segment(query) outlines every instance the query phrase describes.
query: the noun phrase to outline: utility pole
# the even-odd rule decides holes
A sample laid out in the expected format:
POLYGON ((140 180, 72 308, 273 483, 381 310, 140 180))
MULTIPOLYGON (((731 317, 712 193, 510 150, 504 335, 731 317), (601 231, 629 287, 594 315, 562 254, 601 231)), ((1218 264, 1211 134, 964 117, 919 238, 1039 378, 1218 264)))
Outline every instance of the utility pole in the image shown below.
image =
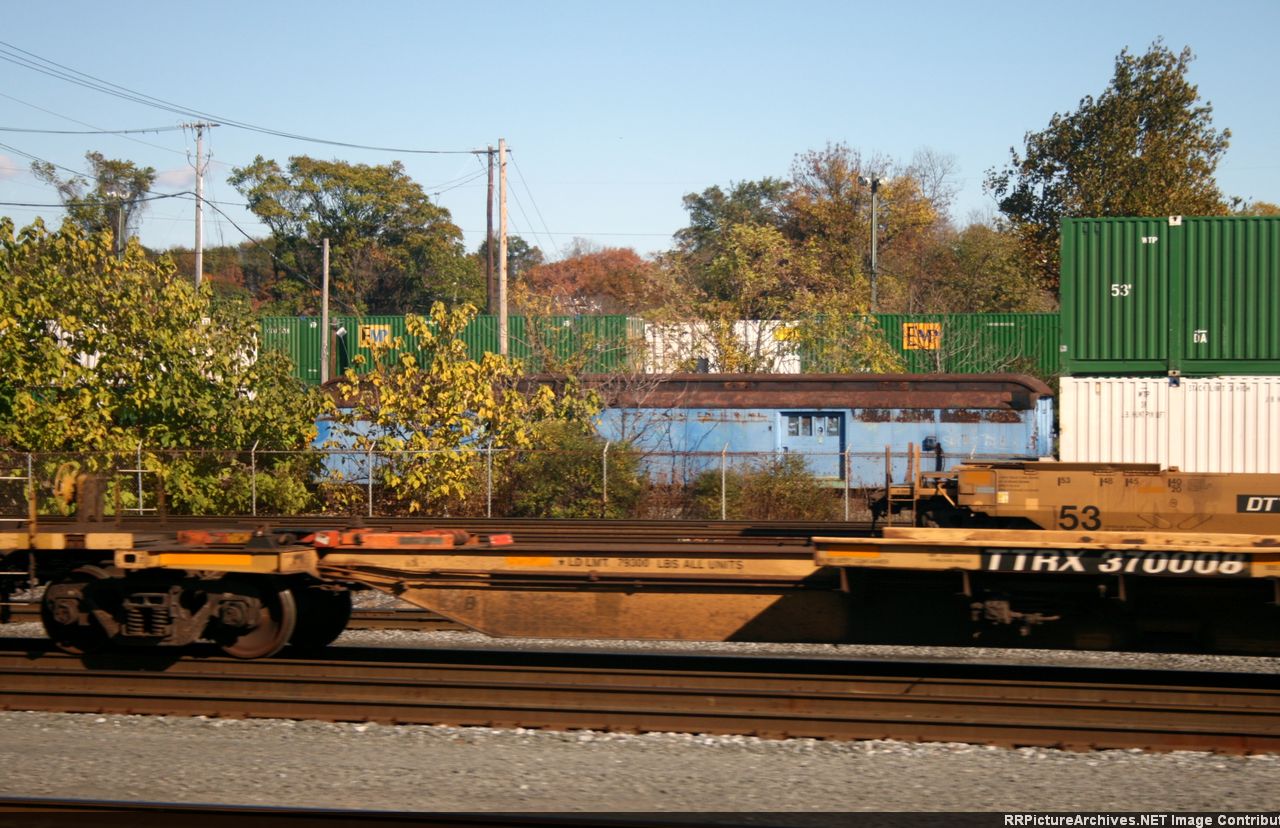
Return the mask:
POLYGON ((329 316, 329 240, 326 236, 322 241, 322 291, 321 314, 320 351, 320 381, 322 385, 329 380, 329 347, 330 341, 329 316))
POLYGON ((859 176, 859 183, 870 188, 871 194, 871 202, 870 293, 870 308, 873 313, 878 312, 877 253, 878 221, 877 217, 878 201, 878 191, 882 182, 879 177, 869 176, 859 176))
POLYGON ((877 255, 878 221, 877 217, 879 179, 873 179, 872 186, 871 237, 871 272, 870 277, 871 299, 871 312, 878 312, 877 255))
POLYGON ((195 182, 195 229, 194 252, 194 274, 195 284, 197 288, 201 286, 203 271, 203 175, 205 167, 203 160, 203 130, 219 125, 207 122, 197 122, 183 125, 194 130, 196 137, 195 182))
POLYGON ((496 312, 496 302, 497 298, 494 280, 494 246, 493 219, 494 197, 494 148, 490 145, 487 149, 487 165, 488 173, 487 196, 487 223, 486 246, 487 259, 486 268, 486 312, 491 315, 496 312))
POLYGON ((499 217, 500 227, 499 231, 498 274, 498 311, 499 353, 505 357, 508 353, 508 346, 507 247, 506 145, 505 139, 500 139, 498 152, 499 158, 499 217))
POLYGON ((122 197, 118 204, 117 215, 117 231, 115 239, 116 255, 116 259, 122 259, 125 244, 124 233, 124 202, 122 197))

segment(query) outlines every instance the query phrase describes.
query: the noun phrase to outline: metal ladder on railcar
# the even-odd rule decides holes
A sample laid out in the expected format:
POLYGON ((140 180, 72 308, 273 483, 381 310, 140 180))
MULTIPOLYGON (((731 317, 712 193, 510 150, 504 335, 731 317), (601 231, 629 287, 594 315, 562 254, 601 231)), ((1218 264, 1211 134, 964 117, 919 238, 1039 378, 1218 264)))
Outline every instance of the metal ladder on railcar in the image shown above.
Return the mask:
POLYGON ((886 503, 885 526, 894 525, 895 504, 898 512, 910 511, 911 516, 906 525, 916 525, 919 521, 918 507, 922 497, 940 495, 950 500, 946 490, 946 481, 955 479, 955 473, 942 470, 925 471, 922 467, 920 447, 910 442, 907 447, 907 466, 904 483, 895 485, 893 481, 892 450, 890 446, 885 447, 885 494, 886 503))

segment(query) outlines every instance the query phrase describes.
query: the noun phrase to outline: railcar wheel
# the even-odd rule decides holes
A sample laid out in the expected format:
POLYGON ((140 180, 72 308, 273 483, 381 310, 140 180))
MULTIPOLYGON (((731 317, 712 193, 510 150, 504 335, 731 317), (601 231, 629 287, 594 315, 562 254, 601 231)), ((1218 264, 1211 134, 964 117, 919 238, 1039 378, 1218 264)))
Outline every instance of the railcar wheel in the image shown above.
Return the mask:
POLYGON ((257 604, 256 618, 251 619, 252 626, 229 643, 220 644, 223 652, 235 658, 248 659, 268 657, 278 652, 288 643, 296 628, 298 615, 293 593, 287 588, 281 588, 271 581, 258 585, 237 585, 239 595, 257 604))
POLYGON ((297 609, 298 620, 290 641, 290 645, 304 649, 321 649, 336 640, 345 630, 353 609, 350 590, 319 584, 307 584, 293 587, 292 593, 297 609))
POLYGON ((75 654, 89 654, 102 651, 109 646, 110 637, 94 617, 92 610, 94 606, 93 586, 112 578, 111 572, 96 566, 82 566, 62 580, 47 587, 41 603, 41 620, 46 633, 59 649, 75 654))

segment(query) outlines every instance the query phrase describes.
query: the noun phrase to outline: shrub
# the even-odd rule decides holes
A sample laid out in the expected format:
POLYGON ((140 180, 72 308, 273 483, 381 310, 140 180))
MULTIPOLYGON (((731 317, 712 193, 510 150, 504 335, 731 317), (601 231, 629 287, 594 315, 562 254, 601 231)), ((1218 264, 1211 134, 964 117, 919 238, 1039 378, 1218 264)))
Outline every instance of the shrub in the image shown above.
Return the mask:
POLYGON ((555 420, 541 423, 536 427, 534 441, 538 449, 521 453, 511 468, 510 495, 513 516, 553 518, 623 518, 631 516, 642 494, 643 484, 637 455, 625 444, 611 445, 608 454, 608 494, 601 482, 605 442, 579 424, 555 420))
MULTIPOLYGON (((746 470, 731 469, 725 474, 724 483, 725 516, 730 519, 749 520, 837 520, 841 518, 841 507, 834 490, 824 486, 812 476, 801 457, 794 455, 783 455, 746 470)), ((702 473, 693 484, 693 509, 695 516, 706 519, 718 519, 721 515, 721 471, 715 470, 702 473)))

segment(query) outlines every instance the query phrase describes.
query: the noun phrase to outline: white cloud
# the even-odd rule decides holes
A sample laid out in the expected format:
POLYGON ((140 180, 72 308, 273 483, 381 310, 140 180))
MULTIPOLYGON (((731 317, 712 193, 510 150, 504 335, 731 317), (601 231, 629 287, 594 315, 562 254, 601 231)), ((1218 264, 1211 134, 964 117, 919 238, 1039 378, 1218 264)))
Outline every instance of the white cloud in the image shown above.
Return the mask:
POLYGON ((162 189, 194 189, 194 170, 188 167, 160 171, 157 175, 155 182, 156 186, 162 189))
POLYGON ((12 159, 0 153, 0 180, 14 179, 26 169, 20 166, 12 159))

